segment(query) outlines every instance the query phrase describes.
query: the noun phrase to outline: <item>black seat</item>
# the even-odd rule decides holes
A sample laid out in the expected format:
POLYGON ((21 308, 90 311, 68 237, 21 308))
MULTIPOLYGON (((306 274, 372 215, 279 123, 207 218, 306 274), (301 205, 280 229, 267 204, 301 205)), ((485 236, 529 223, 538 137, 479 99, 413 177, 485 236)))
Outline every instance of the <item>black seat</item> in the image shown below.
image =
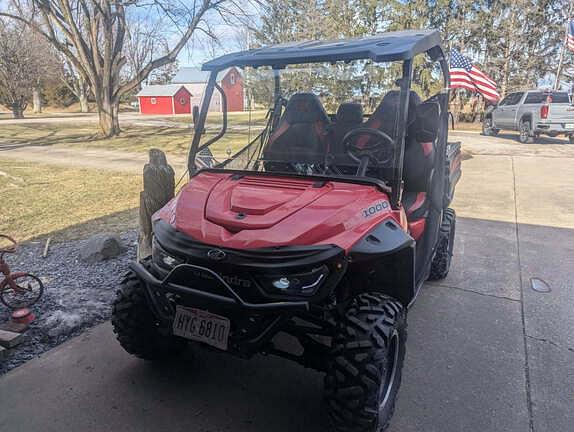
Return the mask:
MULTIPOLYGON (((406 126, 405 149, 403 165, 403 174, 404 186, 402 202, 409 221, 421 220, 427 216, 430 200, 427 199, 427 194, 430 190, 434 160, 434 143, 439 122, 438 104, 431 102, 422 102, 416 92, 411 91, 409 95, 409 107, 406 126)), ((395 135, 395 129, 396 117, 399 106, 399 91, 390 91, 384 96, 382 101, 370 117, 365 126, 381 130, 394 139, 395 135)))
POLYGON ((337 111, 334 124, 332 128, 331 141, 331 147, 330 151, 332 154, 341 155, 346 153, 342 140, 348 132, 362 125, 363 121, 363 109, 361 104, 348 102, 340 105, 337 111))
MULTIPOLYGON (((394 139, 395 137, 395 128, 399 106, 400 97, 400 92, 396 90, 392 90, 385 95, 378 106, 366 122, 365 127, 377 129, 385 133, 394 139)), ((413 91, 410 91, 409 96, 409 109, 407 119, 407 129, 416 119, 416 107, 420 104, 421 100, 417 93, 413 91)))
POLYGON ((361 104, 348 102, 340 104, 335 117, 335 121, 332 125, 329 136, 329 160, 330 164, 334 165, 341 174, 352 175, 356 172, 358 163, 351 158, 347 153, 343 140, 347 133, 354 129, 362 126, 363 120, 363 109, 361 104))
POLYGON ((282 162, 295 163, 323 163, 327 149, 327 128, 330 123, 329 117, 317 96, 311 93, 296 93, 289 99, 284 113, 263 154, 267 169, 286 169, 282 162))
POLYGON ((415 119, 409 126, 406 137, 403 170, 404 187, 403 196, 403 204, 409 221, 427 217, 430 200, 426 197, 431 190, 435 159, 435 142, 437 137, 440 120, 440 110, 437 102, 424 102, 417 106, 415 119))

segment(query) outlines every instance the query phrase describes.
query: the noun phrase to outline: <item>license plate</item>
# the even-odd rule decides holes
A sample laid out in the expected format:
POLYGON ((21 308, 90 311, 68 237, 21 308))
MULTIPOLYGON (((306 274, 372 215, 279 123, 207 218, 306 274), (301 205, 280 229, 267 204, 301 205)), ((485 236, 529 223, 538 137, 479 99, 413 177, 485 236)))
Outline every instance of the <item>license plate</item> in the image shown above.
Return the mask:
POLYGON ((180 336, 192 340, 206 343, 222 350, 227 350, 230 325, 229 319, 203 310, 185 307, 177 305, 175 316, 173 323, 173 335, 180 336))
POLYGON ((574 129, 574 123, 566 123, 565 126, 566 129, 574 129))

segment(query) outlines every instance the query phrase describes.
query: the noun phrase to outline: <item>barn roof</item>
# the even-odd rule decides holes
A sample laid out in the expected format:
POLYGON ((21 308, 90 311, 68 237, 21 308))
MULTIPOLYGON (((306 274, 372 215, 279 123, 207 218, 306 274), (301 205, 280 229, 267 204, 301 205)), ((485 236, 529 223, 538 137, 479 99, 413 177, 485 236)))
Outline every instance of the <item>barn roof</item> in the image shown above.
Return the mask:
POLYGON ((169 84, 167 85, 150 85, 142 88, 136 96, 173 96, 182 88, 186 88, 180 84, 169 84))
POLYGON ((409 30, 403 31, 382 33, 366 37, 335 40, 293 42, 228 54, 207 62, 202 66, 202 71, 214 71, 223 69, 233 66, 251 66, 255 67, 267 65, 279 68, 284 67, 289 64, 331 62, 336 61, 349 61, 361 59, 370 59, 376 62, 384 62, 404 60, 413 57, 417 54, 425 52, 434 47, 441 45, 440 34, 435 30, 409 30))
MULTIPOLYGON (((184 84, 203 83, 207 83, 210 73, 210 72, 201 70, 200 68, 192 67, 181 67, 171 81, 172 83, 177 84, 184 84)), ((219 83, 227 74, 230 68, 227 68, 218 73, 217 80, 219 83)), ((241 71, 237 70, 237 72, 241 74, 241 71)))

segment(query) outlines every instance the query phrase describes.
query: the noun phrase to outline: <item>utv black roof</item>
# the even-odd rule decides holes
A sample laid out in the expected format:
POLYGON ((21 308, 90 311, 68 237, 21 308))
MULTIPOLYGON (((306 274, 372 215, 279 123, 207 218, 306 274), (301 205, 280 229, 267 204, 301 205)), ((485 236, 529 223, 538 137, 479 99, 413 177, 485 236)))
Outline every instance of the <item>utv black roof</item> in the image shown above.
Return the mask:
POLYGON ((203 64, 202 71, 216 71, 232 66, 271 66, 279 69, 291 64, 343 61, 348 61, 360 59, 370 59, 376 62, 384 62, 405 60, 427 51, 435 61, 442 53, 440 34, 434 30, 410 30, 405 31, 381 33, 373 36, 360 38, 320 41, 293 42, 224 55, 203 64))

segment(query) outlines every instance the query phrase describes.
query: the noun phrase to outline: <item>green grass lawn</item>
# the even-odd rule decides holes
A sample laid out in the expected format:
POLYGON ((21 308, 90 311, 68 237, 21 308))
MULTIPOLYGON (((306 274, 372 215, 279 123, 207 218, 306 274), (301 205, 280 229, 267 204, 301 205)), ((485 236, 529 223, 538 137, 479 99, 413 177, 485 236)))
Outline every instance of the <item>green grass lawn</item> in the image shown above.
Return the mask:
MULTIPOLYGON (((0 232, 25 240, 49 235, 55 239, 80 238, 95 232, 109 231, 119 232, 136 227, 142 176, 133 174, 85 169, 74 169, 37 163, 3 160, 0 152, 0 232)), ((5 145, 65 146, 75 148, 96 148, 134 152, 146 152, 151 148, 160 148, 169 154, 183 156, 187 154, 192 138, 192 129, 174 126, 124 126, 120 136, 108 139, 99 136, 96 122, 84 122, 4 124, 0 120, 0 146, 5 145)), ((216 157, 223 159, 228 151, 235 152, 241 148, 263 128, 265 111, 251 114, 252 127, 249 129, 249 113, 230 113, 228 132, 211 148, 216 157)), ((221 114, 211 115, 202 142, 217 134, 221 114)), ((185 121, 178 117, 176 121, 185 121)))
MULTIPOLYGON (((75 124, 70 122, 54 123, 3 124, 0 120, 0 144, 16 144, 44 146, 49 145, 63 145, 82 148, 96 148, 136 152, 146 152, 151 148, 159 148, 169 154, 183 156, 187 154, 193 137, 193 130, 189 128, 181 128, 181 122, 185 122, 185 117, 160 119, 162 126, 136 126, 126 125, 122 127, 122 132, 119 136, 112 138, 104 138, 99 135, 96 123, 88 122, 82 122, 75 124), (174 122, 173 127, 168 124, 174 122)), ((212 148, 213 153, 221 156, 226 154, 228 150, 235 152, 245 145, 261 131, 265 123, 264 112, 254 112, 251 119, 251 128, 249 121, 249 113, 230 113, 227 132, 212 148)), ((211 113, 206 128, 207 132, 201 141, 204 142, 217 133, 221 124, 221 114, 211 113)), ((146 117, 142 117, 142 121, 146 121, 146 117)), ((156 118, 149 121, 158 121, 156 118)))
POLYGON ((137 226, 137 208, 139 204, 139 192, 141 188, 141 176, 117 172, 64 168, 56 166, 0 159, 0 205, 2 209, 0 213, 0 232, 10 235, 21 241, 50 235, 55 240, 71 238, 81 238, 96 232, 122 232, 137 226))

